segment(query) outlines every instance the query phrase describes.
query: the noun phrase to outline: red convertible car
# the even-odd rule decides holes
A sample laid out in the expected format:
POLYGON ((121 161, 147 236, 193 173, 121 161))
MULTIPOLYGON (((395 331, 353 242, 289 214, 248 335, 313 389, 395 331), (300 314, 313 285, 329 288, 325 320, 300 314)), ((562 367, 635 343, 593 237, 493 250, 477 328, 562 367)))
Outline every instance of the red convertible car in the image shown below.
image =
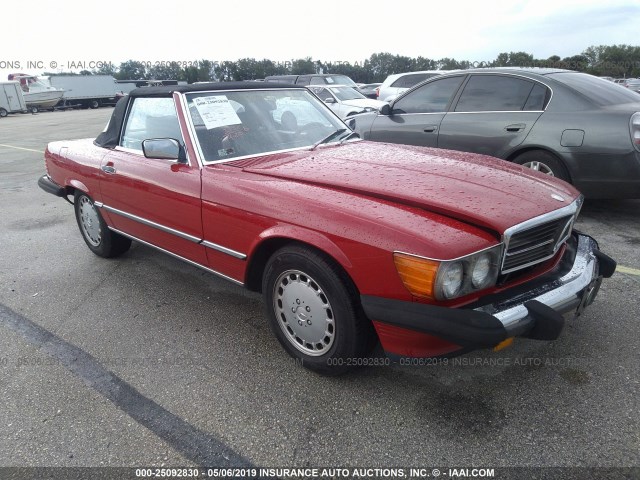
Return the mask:
POLYGON ((72 197, 79 230, 91 252, 106 258, 125 253, 134 239, 263 295, 271 328, 285 349, 309 368, 322 373, 340 373, 365 358, 379 341, 387 355, 399 357, 434 357, 505 345, 515 336, 546 340, 558 338, 567 312, 579 314, 594 300, 603 277, 611 277, 617 264, 599 250, 596 240, 572 229, 582 203, 582 195, 567 183, 491 157, 443 150, 363 141, 304 87, 248 82, 141 88, 119 101, 106 129, 96 139, 50 142, 45 153, 46 173, 38 182, 45 191, 64 198, 72 197))

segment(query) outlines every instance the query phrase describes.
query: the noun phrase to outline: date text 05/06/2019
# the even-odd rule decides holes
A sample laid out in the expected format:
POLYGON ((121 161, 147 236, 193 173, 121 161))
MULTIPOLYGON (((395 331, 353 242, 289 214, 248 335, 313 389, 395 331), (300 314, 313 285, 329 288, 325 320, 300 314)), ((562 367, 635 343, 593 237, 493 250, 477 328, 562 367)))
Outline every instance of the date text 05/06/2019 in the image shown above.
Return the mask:
POLYGON ((387 478, 391 479, 402 478, 437 478, 443 475, 453 478, 460 477, 476 477, 493 478, 496 470, 489 468, 473 468, 447 469, 441 470, 437 468, 386 468, 376 467, 374 468, 252 468, 246 469, 224 468, 209 468, 202 472, 209 478, 280 478, 284 479, 291 478, 310 478, 329 479, 342 478, 346 480, 356 478, 387 478))

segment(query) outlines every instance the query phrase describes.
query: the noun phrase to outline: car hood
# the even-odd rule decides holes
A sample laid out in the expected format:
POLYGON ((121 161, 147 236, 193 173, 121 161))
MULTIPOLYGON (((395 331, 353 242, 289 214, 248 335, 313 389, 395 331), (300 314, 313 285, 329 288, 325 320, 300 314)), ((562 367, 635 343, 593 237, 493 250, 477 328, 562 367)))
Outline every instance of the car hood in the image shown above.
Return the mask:
POLYGON ((495 158, 481 155, 438 149, 362 141, 357 141, 338 146, 327 146, 314 151, 293 152, 271 157, 263 157, 233 163, 248 172, 298 182, 302 182, 383 199, 401 204, 420 208, 492 230, 501 234, 508 228, 529 219, 568 205, 579 196, 579 192, 565 182, 495 158))
POLYGON ((378 100, 370 99, 354 99, 350 100, 342 101, 344 105, 354 106, 358 107, 363 108, 369 107, 377 109, 384 105, 386 103, 378 100))

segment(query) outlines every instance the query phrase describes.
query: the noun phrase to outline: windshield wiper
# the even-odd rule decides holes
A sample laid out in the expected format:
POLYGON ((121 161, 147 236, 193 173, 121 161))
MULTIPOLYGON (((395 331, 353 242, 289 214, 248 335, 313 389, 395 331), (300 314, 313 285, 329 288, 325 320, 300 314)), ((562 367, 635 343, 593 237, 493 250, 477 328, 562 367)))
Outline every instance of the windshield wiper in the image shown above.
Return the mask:
POLYGON ((339 145, 341 145, 353 136, 355 135, 356 136, 359 138, 360 138, 360 136, 357 132, 353 131, 352 131, 344 137, 339 143, 339 145))
POLYGON ((324 138, 318 141, 311 147, 310 151, 311 151, 315 150, 318 146, 327 142, 339 135, 343 133, 347 130, 346 128, 342 128, 335 131, 330 134, 324 138))

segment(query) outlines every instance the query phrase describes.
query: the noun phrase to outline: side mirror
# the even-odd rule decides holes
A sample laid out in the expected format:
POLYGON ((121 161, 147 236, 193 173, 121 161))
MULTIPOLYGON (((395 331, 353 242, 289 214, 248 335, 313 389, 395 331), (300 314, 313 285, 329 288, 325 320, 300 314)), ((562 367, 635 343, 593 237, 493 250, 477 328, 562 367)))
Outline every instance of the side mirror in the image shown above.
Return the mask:
POLYGON ((389 104, 385 104, 379 108, 379 113, 382 115, 389 116, 392 114, 392 110, 389 104))
POLYGON ((186 163, 186 154, 180 144, 176 139, 168 138, 160 138, 158 139, 147 139, 142 142, 142 146, 143 152, 146 158, 151 158, 171 160, 176 160, 180 163, 186 163))
POLYGON ((327 98, 323 101, 328 104, 332 104, 336 103, 336 100, 334 98, 330 97, 327 98))

